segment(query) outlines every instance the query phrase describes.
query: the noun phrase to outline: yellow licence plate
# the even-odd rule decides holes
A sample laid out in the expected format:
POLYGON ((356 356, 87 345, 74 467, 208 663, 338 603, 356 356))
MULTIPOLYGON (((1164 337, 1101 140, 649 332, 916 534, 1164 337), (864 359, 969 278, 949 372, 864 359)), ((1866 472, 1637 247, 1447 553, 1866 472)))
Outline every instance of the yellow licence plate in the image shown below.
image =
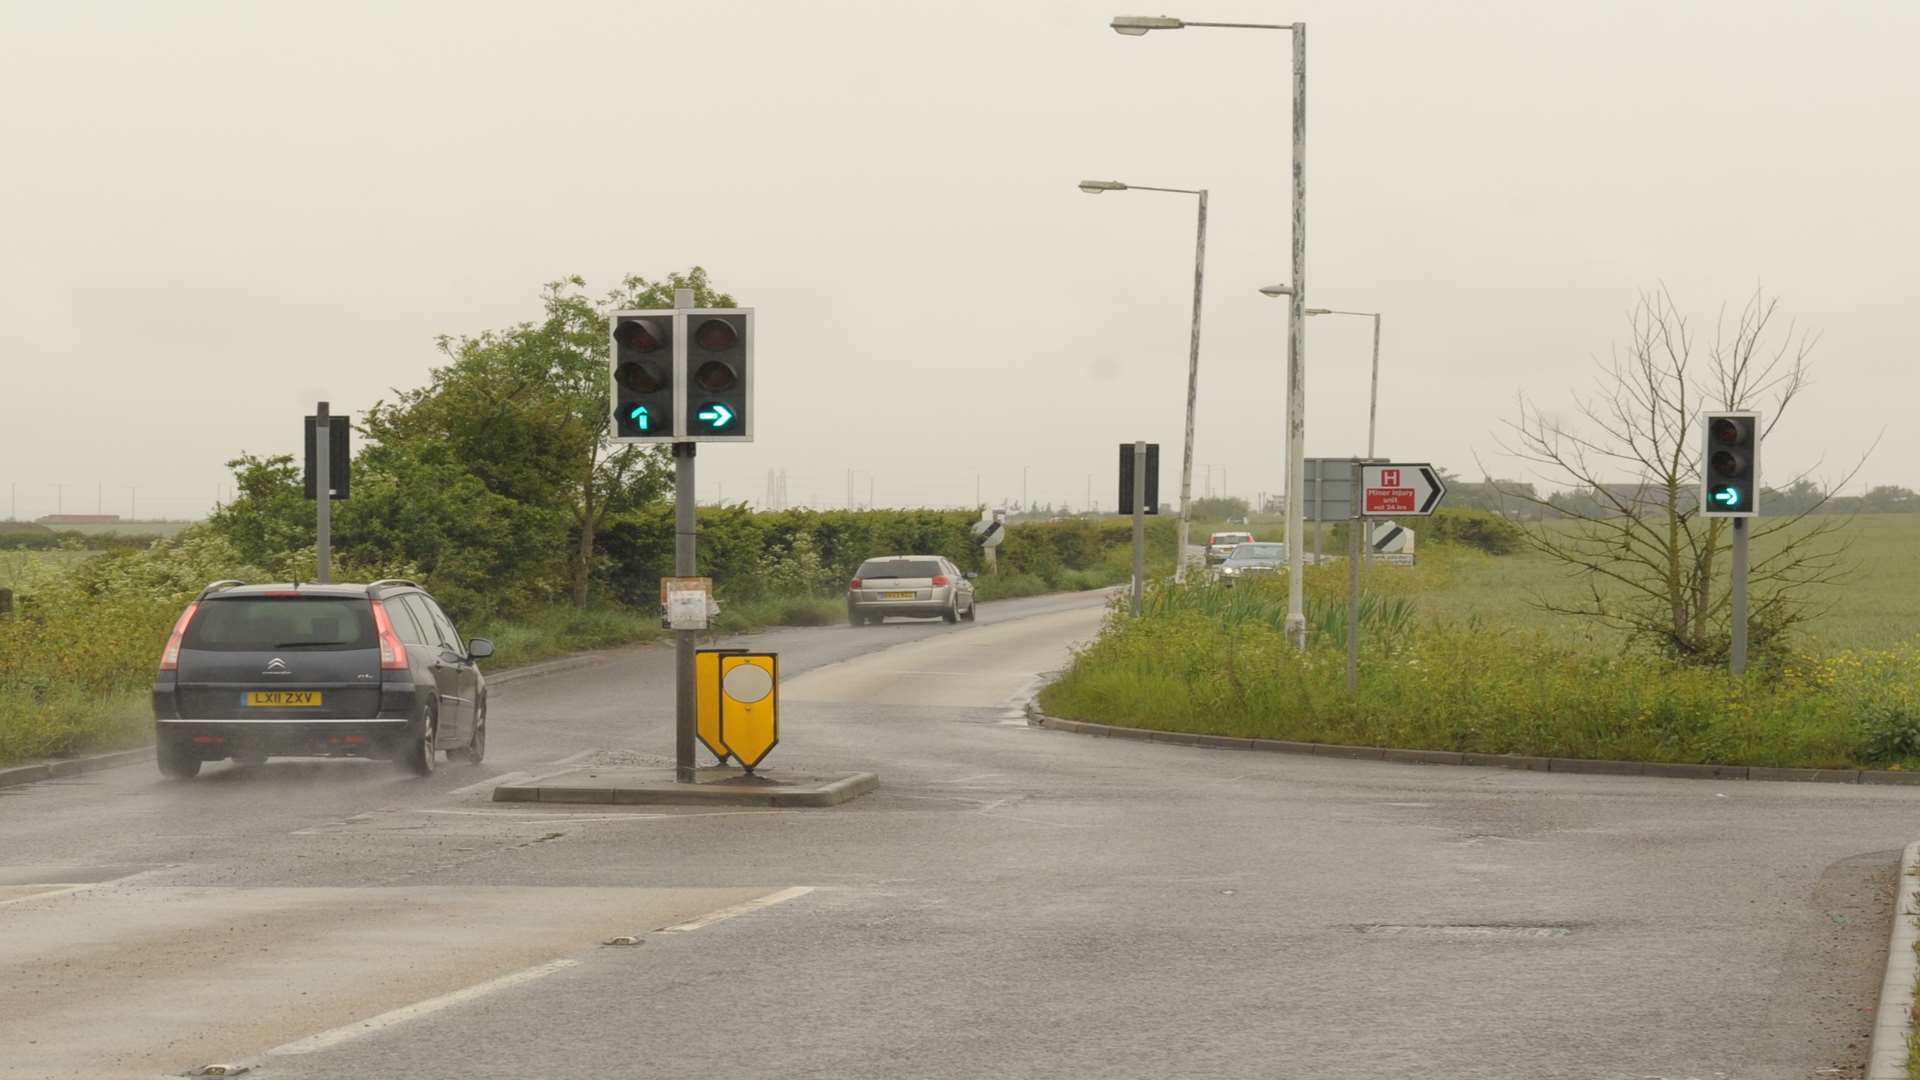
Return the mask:
POLYGON ((301 691, 284 690, 280 691, 250 691, 246 693, 246 705, 253 707, 317 707, 323 704, 323 694, 318 691, 301 691))
POLYGON ((890 600, 911 600, 916 599, 916 593, 909 591, 901 591, 899 592, 887 592, 883 594, 883 599, 890 600))

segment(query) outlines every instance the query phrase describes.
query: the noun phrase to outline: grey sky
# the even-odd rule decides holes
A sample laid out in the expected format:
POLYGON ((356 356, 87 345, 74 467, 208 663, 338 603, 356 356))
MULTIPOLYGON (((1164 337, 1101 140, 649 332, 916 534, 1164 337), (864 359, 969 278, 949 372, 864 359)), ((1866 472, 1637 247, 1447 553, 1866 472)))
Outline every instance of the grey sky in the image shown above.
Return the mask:
MULTIPOLYGON (((1287 35, 1200 29, 1123 39, 1103 28, 1110 14, 1160 12, 1122 0, 445 4, 86 3, 3 0, 0 30, 0 499, 17 482, 21 517, 50 512, 59 482, 69 511, 93 509, 96 482, 119 513, 137 484, 143 512, 202 513, 234 453, 295 450, 299 417, 321 395, 348 412, 426 377, 435 333, 476 331, 533 316, 540 283, 576 272, 600 289, 629 270, 653 276, 698 263, 759 314, 758 444, 703 452, 701 496, 761 497, 768 467, 787 468, 792 499, 843 502, 849 467, 883 504, 950 504, 1017 494, 1027 464, 1035 500, 1111 502, 1113 444, 1139 436, 1163 442, 1174 490, 1191 278, 1192 199, 1147 193, 1079 194, 1082 176, 1213 190, 1198 458, 1242 496, 1281 487, 1284 308, 1254 290, 1286 276, 1287 35)), ((1166 12, 1191 19, 1309 22, 1309 302, 1385 311, 1381 451, 1467 470, 1520 392, 1561 403, 1621 333, 1636 291, 1662 283, 1701 320, 1764 283, 1803 324, 1821 331, 1815 384, 1768 448, 1770 478, 1826 457, 1831 473, 1888 429, 1865 480, 1920 483, 1920 426, 1901 422, 1920 394, 1913 252, 1920 243, 1918 4, 1901 2, 1281 4, 1191 0, 1166 12)), ((1335 456, 1363 448, 1369 328, 1363 319, 1310 322, 1308 452, 1335 456)))

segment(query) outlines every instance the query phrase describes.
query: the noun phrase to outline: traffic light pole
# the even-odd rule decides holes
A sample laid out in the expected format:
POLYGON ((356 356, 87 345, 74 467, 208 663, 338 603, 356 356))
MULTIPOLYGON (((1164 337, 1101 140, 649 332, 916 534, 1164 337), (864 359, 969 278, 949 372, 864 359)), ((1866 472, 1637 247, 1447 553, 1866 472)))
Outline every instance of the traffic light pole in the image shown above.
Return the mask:
POLYGON ((1731 580, 1731 636, 1730 657, 1732 673, 1737 676, 1744 675, 1747 665, 1748 629, 1748 586, 1750 518, 1732 518, 1733 530, 1731 580))
POLYGON ((1136 619, 1142 612, 1145 567, 1145 514, 1147 459, 1147 444, 1143 441, 1135 441, 1133 448, 1132 502, 1133 506, 1131 612, 1136 619))
POLYGON ((316 582, 322 584, 331 583, 331 545, 330 528, 332 479, 330 475, 331 441, 331 425, 328 402, 322 401, 317 404, 314 471, 316 510, 316 582))
POLYGON ((1348 581, 1346 681, 1349 692, 1357 692, 1358 671, 1361 580, 1360 569, 1363 547, 1364 520, 1362 516, 1364 483, 1362 462, 1355 460, 1352 465, 1351 493, 1349 497, 1350 513, 1348 523, 1348 581))
MULTIPOLYGON (((676 706, 675 769, 677 783, 695 782, 696 696, 695 651, 698 630, 675 630, 676 660, 676 706)), ((684 578, 696 576, 695 453, 697 443, 675 442, 672 450, 675 466, 675 575, 684 578)))

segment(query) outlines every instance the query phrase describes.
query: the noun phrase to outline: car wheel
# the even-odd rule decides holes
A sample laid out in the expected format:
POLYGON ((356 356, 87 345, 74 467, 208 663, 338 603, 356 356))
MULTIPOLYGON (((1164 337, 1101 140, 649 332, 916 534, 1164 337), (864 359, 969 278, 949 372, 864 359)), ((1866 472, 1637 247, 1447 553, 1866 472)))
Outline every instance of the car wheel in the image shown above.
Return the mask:
POLYGON ((435 768, 436 756, 434 743, 437 735, 437 706, 430 703, 425 710, 418 733, 411 743, 403 750, 400 759, 404 767, 415 775, 422 777, 430 776, 435 768))
POLYGON ((449 758, 471 765, 478 765, 484 760, 486 745, 486 703, 484 697, 479 704, 473 730, 468 746, 448 752, 449 758))
POLYGON ((855 610, 850 608, 848 612, 848 625, 855 627, 859 627, 867 624, 868 618, 855 610))
POLYGON ((189 780, 197 776, 203 764, 202 760, 175 739, 163 738, 156 742, 156 758, 159 770, 167 778, 177 780, 189 780))
POLYGON ((974 622, 977 618, 977 599, 968 604, 964 617, 967 622, 974 622))
POLYGON ((947 611, 942 613, 942 619, 949 624, 954 624, 960 621, 958 601, 956 596, 947 611))

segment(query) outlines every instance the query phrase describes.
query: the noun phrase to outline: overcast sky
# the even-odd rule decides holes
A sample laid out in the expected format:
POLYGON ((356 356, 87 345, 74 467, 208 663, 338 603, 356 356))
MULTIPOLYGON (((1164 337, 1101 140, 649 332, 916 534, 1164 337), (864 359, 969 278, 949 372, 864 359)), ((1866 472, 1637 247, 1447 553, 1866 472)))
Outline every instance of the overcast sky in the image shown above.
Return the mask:
MULTIPOLYGON (((238 452, 291 452, 316 398, 349 413, 426 379, 436 333, 469 333, 534 317, 541 283, 578 272, 596 288, 699 264, 758 314, 758 443, 701 452, 701 497, 762 498, 768 468, 785 468, 793 501, 843 506, 849 468, 881 505, 952 504, 1020 495, 1023 468, 1034 500, 1112 505, 1114 444, 1140 437, 1164 444, 1163 492, 1176 492, 1192 269, 1193 199, 1145 192, 1081 195, 1081 177, 1212 190, 1197 459, 1233 494, 1279 491, 1282 477, 1285 307, 1255 289, 1288 276, 1288 41, 1285 33, 1193 29, 1125 39, 1104 28, 1127 0, 916 0, 290 4, 0 1, 0 499, 17 484, 20 515, 94 510, 97 484, 114 512, 204 513, 238 452)), ((1398 3, 1194 1, 1167 14, 1213 21, 1307 21, 1309 29, 1309 303, 1384 312, 1380 451, 1472 472, 1475 452, 1506 473, 1490 438, 1521 395, 1563 404, 1617 340, 1638 291, 1663 284, 1704 325, 1763 283, 1801 325, 1820 331, 1815 384, 1768 444, 1769 477, 1825 459, 1832 474, 1885 433, 1863 479, 1920 485, 1920 333, 1913 315, 1920 284, 1920 63, 1920 5, 1910 0, 1398 3)), ((1308 453, 1345 456, 1364 449, 1369 323, 1321 317, 1309 322, 1308 453)))

